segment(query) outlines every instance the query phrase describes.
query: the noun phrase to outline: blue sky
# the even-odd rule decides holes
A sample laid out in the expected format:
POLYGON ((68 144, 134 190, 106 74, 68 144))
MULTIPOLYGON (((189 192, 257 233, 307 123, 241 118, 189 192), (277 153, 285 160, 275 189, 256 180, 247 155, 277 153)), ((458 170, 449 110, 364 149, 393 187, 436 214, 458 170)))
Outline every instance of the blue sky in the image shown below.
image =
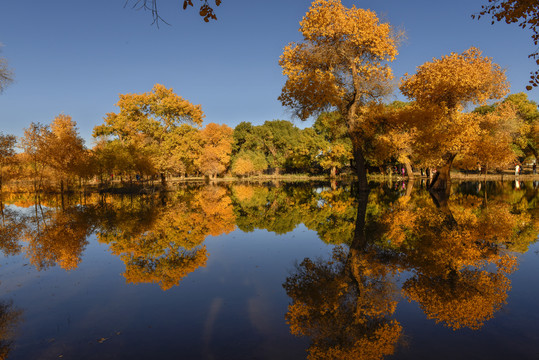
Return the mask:
MULTIPOLYGON (((15 82, 0 95, 0 131, 20 136, 32 121, 49 124, 56 115, 63 113, 71 115, 78 125, 80 133, 90 147, 92 127, 102 123, 106 113, 117 111, 115 104, 120 93, 136 93, 149 91, 156 82, 174 88, 175 92, 195 104, 201 104, 206 116, 205 123, 214 122, 234 127, 243 120, 258 124, 271 119, 291 119, 290 114, 277 99, 285 80, 277 62, 286 43, 300 40, 299 22, 312 2, 307 0, 225 0, 215 9, 219 20, 204 24, 196 8, 181 11, 182 0, 158 0, 161 14, 171 25, 152 26, 151 13, 124 7, 124 0, 58 1, 18 0, 3 2, 0 8, 0 43, 4 44, 0 56, 5 57, 15 74, 15 82)), ((486 0, 435 1, 431 0, 373 0, 355 1, 343 0, 344 5, 372 9, 385 21, 406 32, 406 37, 392 66, 397 79, 407 72, 414 73, 417 66, 436 57, 453 52, 461 52, 474 45, 506 69, 512 92, 524 91, 530 72, 537 67, 526 56, 534 50, 529 31, 503 23, 490 24, 489 19, 473 20, 471 14, 478 12, 486 0)), ((538 90, 533 90, 527 95, 535 101, 539 100, 538 90)), ((395 98, 401 98, 396 89, 395 98)))

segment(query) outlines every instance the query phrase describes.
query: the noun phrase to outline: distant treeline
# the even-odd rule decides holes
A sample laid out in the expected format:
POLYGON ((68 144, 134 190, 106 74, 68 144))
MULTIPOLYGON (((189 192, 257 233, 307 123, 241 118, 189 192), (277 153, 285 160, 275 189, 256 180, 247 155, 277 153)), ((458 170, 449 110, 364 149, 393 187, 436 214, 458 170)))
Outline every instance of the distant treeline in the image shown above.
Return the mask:
MULTIPOLYGON (((202 127, 204 115, 199 105, 193 105, 162 85, 156 85, 150 93, 120 95, 119 112, 107 114, 103 125, 95 127, 93 135, 96 141, 92 148, 86 148, 70 115, 60 114, 48 125, 33 123, 25 129, 22 137, 0 134, 0 183, 13 180, 30 180, 36 190, 51 186, 63 192, 67 187, 95 180, 104 183, 117 179, 131 183, 150 178, 160 178, 163 183, 171 176, 184 178, 205 176, 211 178, 228 175, 240 177, 265 174, 304 174, 336 176, 353 165, 352 141, 337 112, 323 113, 316 118, 312 127, 301 129, 287 120, 272 120, 256 126, 244 121, 234 128, 210 123, 202 127)), ((536 104, 521 93, 509 96, 498 104, 480 107, 473 111, 474 116, 504 119, 499 126, 488 129, 468 143, 466 149, 454 162, 454 167, 469 170, 504 168, 517 162, 536 157, 537 120, 539 115, 536 104), (506 106, 511 106, 514 111, 504 112, 506 106), (503 118, 504 113, 513 114, 511 118, 503 118)), ((372 138, 367 162, 373 171, 387 172, 402 166, 404 175, 413 176, 412 165, 418 170, 437 166, 427 148, 421 146, 417 138, 412 141, 413 127, 396 132, 394 125, 384 132, 383 121, 406 116, 410 103, 395 102, 376 109, 380 126, 372 138)))

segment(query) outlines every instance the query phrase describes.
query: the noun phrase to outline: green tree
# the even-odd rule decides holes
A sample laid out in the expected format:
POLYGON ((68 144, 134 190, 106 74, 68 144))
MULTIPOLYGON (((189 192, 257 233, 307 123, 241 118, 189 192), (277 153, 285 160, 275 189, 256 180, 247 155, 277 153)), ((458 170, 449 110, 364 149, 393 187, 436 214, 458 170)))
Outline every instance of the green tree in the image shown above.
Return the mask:
POLYGON ((537 103, 535 101, 529 100, 527 94, 521 92, 516 94, 511 94, 506 97, 504 101, 513 104, 516 108, 517 114, 524 122, 523 126, 519 128, 519 135, 514 142, 518 147, 522 153, 522 156, 527 156, 532 155, 539 160, 538 150, 539 142, 539 112, 537 103))
POLYGON ((350 139, 347 135, 346 128, 342 126, 342 121, 341 114, 337 112, 323 113, 318 116, 314 123, 313 127, 316 133, 323 137, 325 141, 320 156, 319 162, 323 169, 330 171, 330 176, 335 178, 337 171, 349 165, 352 158, 352 145, 350 139))
POLYGON ((289 121, 285 120, 274 120, 270 121, 265 121, 263 125, 254 128, 260 142, 259 145, 261 149, 264 153, 269 167, 273 169, 276 175, 277 175, 285 168, 287 159, 293 154, 294 149, 298 147, 301 143, 300 136, 300 130, 289 121))

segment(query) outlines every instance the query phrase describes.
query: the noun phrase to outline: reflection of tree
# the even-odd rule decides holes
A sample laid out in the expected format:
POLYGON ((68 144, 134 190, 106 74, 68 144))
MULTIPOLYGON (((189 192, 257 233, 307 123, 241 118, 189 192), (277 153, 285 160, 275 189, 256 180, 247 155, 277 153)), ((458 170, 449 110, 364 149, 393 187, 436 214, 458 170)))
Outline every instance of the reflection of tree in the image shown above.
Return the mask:
POLYGON ((88 242, 87 238, 93 230, 92 224, 85 209, 80 207, 74 207, 64 210, 49 210, 43 211, 40 204, 35 204, 35 215, 28 219, 31 224, 25 231, 24 235, 28 242, 26 251, 31 263, 39 269, 43 269, 57 264, 65 270, 71 270, 76 268, 81 261, 82 253, 88 242))
POLYGON ((504 303, 511 286, 507 275, 516 269, 516 258, 506 250, 519 239, 520 230, 528 226, 524 214, 512 212, 510 205, 496 202, 485 204, 483 199, 467 196, 456 197, 450 206, 447 196, 433 193, 434 206, 425 196, 414 199, 405 196, 395 203, 384 220, 388 228, 386 235, 390 243, 399 253, 404 267, 415 274, 403 284, 403 294, 411 301, 417 301, 428 317, 455 329, 463 327, 478 329, 499 310, 504 303))
MULTIPOLYGON (((128 282, 135 283, 158 283, 164 291, 177 285, 184 277, 198 268, 205 265, 208 257, 206 249, 202 244, 208 235, 215 236, 232 231, 234 227, 234 216, 230 199, 225 188, 209 186, 200 190, 189 192, 179 193, 179 201, 169 200, 167 205, 156 208, 147 221, 141 226, 138 216, 144 216, 148 212, 135 208, 130 216, 124 215, 115 217, 126 221, 110 222, 98 232, 98 239, 109 244, 113 253, 120 256, 126 265, 125 277, 128 282)), ((119 211, 130 212, 126 208, 119 211)))
POLYGON ((315 202, 311 202, 311 206, 305 218, 305 223, 308 228, 317 231, 319 238, 327 243, 336 244, 351 244, 354 231, 354 220, 356 216, 356 212, 354 206, 354 199, 346 189, 341 188, 336 190, 331 190, 327 189, 321 192, 318 198, 315 202))
POLYGON ((311 186, 304 187, 298 186, 269 187, 259 186, 235 185, 232 192, 235 204, 234 210, 236 214, 238 227, 243 231, 252 231, 256 228, 263 229, 280 234, 285 234, 295 229, 298 225, 303 223, 308 228, 317 232, 320 239, 328 243, 337 244, 351 244, 354 227, 355 211, 353 206, 354 200, 348 189, 344 188, 333 190, 324 187, 317 191, 311 186))
POLYGON ((274 232, 277 234, 284 234, 293 230, 300 224, 304 222, 308 212, 301 206, 308 204, 313 198, 313 190, 311 186, 304 187, 300 186, 292 186, 272 187, 236 185, 232 191, 235 202, 234 210, 236 214, 238 228, 247 232, 252 231, 257 228, 274 232))
POLYGON ((380 359, 384 356, 392 354, 396 343, 401 336, 402 328, 398 322, 390 317, 396 309, 397 301, 395 287, 391 276, 397 268, 384 262, 383 255, 375 245, 366 241, 364 230, 367 199, 367 193, 360 196, 353 240, 348 252, 340 247, 334 249, 332 258, 328 261, 320 259, 316 261, 307 258, 297 267, 297 271, 287 278, 283 286, 293 301, 289 308, 286 318, 291 328, 291 332, 296 335, 309 336, 312 342, 309 352, 309 359, 380 359))
POLYGON ((5 208, 0 193, 0 210, 1 216, 0 239, 0 249, 6 256, 11 255, 15 255, 19 253, 21 249, 21 246, 19 242, 23 233, 24 228, 24 224, 17 212, 9 209, 5 208))
POLYGON ((308 226, 327 236, 324 240, 331 243, 331 231, 323 232, 325 226, 335 226, 349 218, 349 207, 358 204, 356 220, 347 231, 348 241, 341 241, 344 235, 335 233, 335 242, 348 245, 334 249, 332 258, 328 260, 305 259, 287 279, 283 286, 292 300, 286 318, 294 335, 310 337, 309 359, 344 358, 379 359, 394 352, 394 348, 401 336, 402 328, 392 316, 397 306, 397 283, 392 276, 398 274, 411 274, 402 280, 401 294, 409 301, 417 301, 427 317, 454 329, 466 328, 478 329, 504 305, 511 285, 508 275, 516 269, 516 259, 512 251, 525 251, 536 238, 537 231, 533 219, 523 201, 508 203, 492 196, 488 202, 484 196, 459 195, 450 200, 444 193, 412 192, 410 184, 400 198, 393 198, 380 189, 371 194, 368 206, 365 194, 360 194, 357 202, 350 201, 350 194, 327 190, 318 192, 310 202, 308 226))
POLYGON ((429 319, 435 319, 437 323, 443 323, 454 330, 464 327, 476 330, 482 327, 485 321, 491 319, 506 301, 507 293, 511 289, 510 281, 507 277, 505 271, 491 272, 477 269, 469 270, 465 269, 447 274, 425 275, 421 274, 412 278, 406 282, 403 288, 404 295, 411 301, 417 301, 429 319))
POLYGON ((22 319, 22 311, 14 308, 12 302, 1 301, 0 304, 0 359, 7 359, 9 353, 13 347, 13 340, 15 328, 22 319))

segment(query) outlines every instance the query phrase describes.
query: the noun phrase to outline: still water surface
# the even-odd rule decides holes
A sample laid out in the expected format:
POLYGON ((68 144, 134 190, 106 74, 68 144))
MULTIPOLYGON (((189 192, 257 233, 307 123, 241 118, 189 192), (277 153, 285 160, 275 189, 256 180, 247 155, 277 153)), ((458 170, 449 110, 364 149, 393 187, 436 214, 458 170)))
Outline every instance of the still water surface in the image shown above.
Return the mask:
POLYGON ((181 187, 174 193, 138 196, 89 195, 63 199, 43 197, 37 203, 32 195, 4 194, 0 246, 4 256, 0 260, 0 358, 13 359, 457 359, 537 359, 539 355, 539 314, 537 307, 539 291, 538 188, 528 183, 463 183, 453 186, 451 197, 432 196, 418 184, 374 184, 369 194, 357 194, 345 183, 333 188, 328 184, 212 185, 181 187))

